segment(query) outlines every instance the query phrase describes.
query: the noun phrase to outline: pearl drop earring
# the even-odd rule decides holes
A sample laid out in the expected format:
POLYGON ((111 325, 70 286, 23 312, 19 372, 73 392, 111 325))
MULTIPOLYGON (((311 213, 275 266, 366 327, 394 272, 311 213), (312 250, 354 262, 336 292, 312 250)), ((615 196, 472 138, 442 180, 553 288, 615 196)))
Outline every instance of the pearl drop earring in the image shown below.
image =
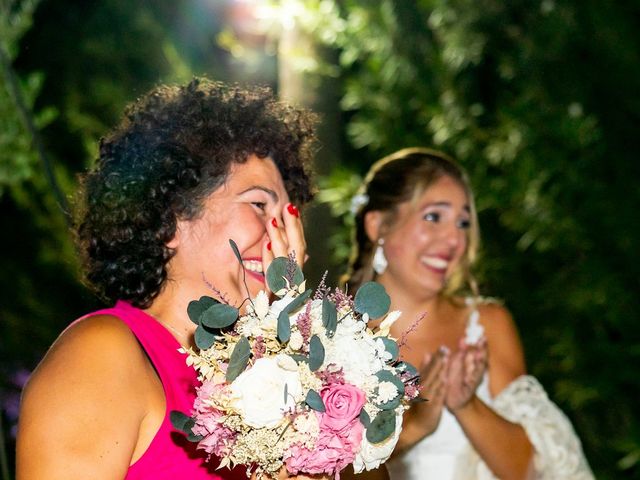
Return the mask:
POLYGON ((383 248, 384 243, 384 239, 380 238, 377 242, 377 246, 373 257, 372 266, 375 272, 379 275, 383 274, 389 264, 385 256, 383 248))

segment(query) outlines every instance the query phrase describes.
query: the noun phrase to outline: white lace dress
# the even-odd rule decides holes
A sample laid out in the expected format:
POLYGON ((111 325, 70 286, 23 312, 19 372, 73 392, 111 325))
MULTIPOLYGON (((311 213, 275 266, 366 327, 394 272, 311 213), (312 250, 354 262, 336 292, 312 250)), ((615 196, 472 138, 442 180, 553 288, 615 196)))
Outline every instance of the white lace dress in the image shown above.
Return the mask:
MULTIPOLYGON (((530 479, 541 480, 594 480, 593 475, 584 456, 580 442, 570 422, 560 409, 551 401, 538 381, 532 376, 521 376, 515 380, 493 400, 489 392, 489 378, 486 373, 476 393, 478 397, 506 419, 522 425, 535 449, 534 468, 530 479)), ((454 416, 445 409, 438 427, 434 433, 426 437, 404 454, 386 463, 391 480, 496 480, 494 476, 472 447, 454 416)), ((473 312, 471 320, 477 320, 477 312, 473 312)))

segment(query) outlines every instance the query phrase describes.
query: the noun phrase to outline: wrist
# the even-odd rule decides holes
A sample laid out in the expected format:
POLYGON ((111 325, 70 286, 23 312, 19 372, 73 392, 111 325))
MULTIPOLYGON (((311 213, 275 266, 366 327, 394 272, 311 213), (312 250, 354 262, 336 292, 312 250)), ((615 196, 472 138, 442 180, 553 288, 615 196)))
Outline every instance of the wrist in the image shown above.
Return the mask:
POLYGON ((478 409, 478 403, 480 402, 479 398, 474 394, 467 402, 455 408, 449 408, 450 412, 457 418, 471 414, 478 409))

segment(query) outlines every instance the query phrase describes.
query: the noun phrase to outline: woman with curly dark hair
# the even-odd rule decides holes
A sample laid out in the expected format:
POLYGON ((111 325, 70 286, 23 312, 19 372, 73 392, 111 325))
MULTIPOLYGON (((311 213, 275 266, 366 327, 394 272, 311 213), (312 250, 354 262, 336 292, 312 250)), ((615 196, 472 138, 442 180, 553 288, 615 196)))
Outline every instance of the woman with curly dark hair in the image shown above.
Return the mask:
POLYGON ((196 376, 177 349, 192 346, 195 325, 187 317, 188 301, 207 294, 238 306, 246 296, 265 288, 264 271, 274 257, 294 254, 299 264, 304 260, 306 247, 298 208, 312 197, 307 169, 314 134, 311 115, 279 103, 267 89, 246 90, 197 79, 184 87, 158 87, 129 107, 120 125, 101 142, 97 166, 83 177, 77 232, 89 283, 114 307, 90 314, 75 322, 59 337, 32 376, 23 396, 17 447, 18 479, 200 479, 244 477, 244 471, 210 471, 183 438, 172 430, 167 414, 173 410, 190 411, 196 376), (236 242, 243 263, 238 263, 228 239, 236 242))

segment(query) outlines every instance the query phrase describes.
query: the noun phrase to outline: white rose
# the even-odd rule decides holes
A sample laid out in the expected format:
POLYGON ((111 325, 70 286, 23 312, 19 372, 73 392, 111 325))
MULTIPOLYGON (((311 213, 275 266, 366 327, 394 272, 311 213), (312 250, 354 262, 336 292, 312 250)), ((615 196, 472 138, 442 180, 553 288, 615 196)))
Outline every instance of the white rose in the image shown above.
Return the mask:
POLYGON ((396 412, 396 425, 395 432, 385 440, 379 443, 370 443, 366 438, 366 431, 364 432, 361 443, 359 452, 357 453, 353 464, 354 472, 359 473, 366 469, 367 470, 375 469, 388 459, 396 445, 401 431, 402 423, 402 409, 396 412))
POLYGON ((280 364, 278 357, 264 357, 257 360, 252 367, 240 374, 230 385, 233 400, 232 404, 242 417, 244 422, 248 425, 255 428, 272 428, 281 423, 284 418, 284 412, 295 406, 295 399, 301 395, 302 388, 297 371, 284 368, 289 365, 280 364), (288 394, 286 402, 284 396, 285 384, 288 394))

